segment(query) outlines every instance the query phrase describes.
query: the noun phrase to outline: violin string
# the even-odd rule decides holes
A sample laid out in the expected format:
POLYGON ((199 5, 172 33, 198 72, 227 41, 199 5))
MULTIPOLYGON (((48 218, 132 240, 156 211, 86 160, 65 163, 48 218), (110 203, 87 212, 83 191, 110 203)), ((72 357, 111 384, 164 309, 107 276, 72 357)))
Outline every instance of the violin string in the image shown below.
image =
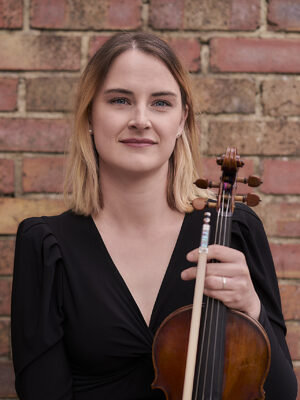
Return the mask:
MULTIPOLYGON (((216 332, 214 340, 213 356, 212 375, 210 392, 212 395, 213 385, 213 380, 215 376, 215 365, 216 353, 218 328, 220 319, 220 301, 216 301, 217 300, 213 299, 214 302, 216 302, 217 306, 216 317, 216 326, 215 330, 216 332)), ((223 239, 219 244, 223 245, 223 247, 226 243, 226 233, 228 226, 228 221, 229 207, 230 195, 228 195, 228 197, 226 207, 225 216, 224 213, 225 206, 224 201, 224 194, 222 197, 222 218, 224 221, 224 230, 223 239)))
MULTIPOLYGON (((204 348, 205 332, 207 332, 208 308, 209 309, 210 302, 210 298, 208 296, 206 300, 206 305, 203 316, 204 320, 203 321, 203 328, 201 341, 200 352, 198 358, 198 367, 196 379, 194 396, 194 400, 197 400, 199 390, 201 366, 203 365, 203 354, 204 348)), ((216 231, 217 232, 219 224, 220 214, 220 209, 218 212, 216 226, 216 231)), ((205 379, 204 382, 202 389, 202 399, 205 392, 205 379)), ((215 233, 214 243, 216 243, 217 238, 216 237, 216 233, 215 233)), ((204 364, 207 365, 207 362, 204 364)))

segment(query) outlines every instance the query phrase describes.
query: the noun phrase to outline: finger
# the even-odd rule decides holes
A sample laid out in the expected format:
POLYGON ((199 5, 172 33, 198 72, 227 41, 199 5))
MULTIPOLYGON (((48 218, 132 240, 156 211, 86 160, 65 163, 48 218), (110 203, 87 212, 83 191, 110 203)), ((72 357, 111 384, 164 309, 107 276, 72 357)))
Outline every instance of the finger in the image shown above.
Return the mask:
POLYGON ((210 245, 208 248, 208 261, 213 259, 226 263, 234 263, 245 262, 245 257, 243 253, 235 249, 225 246, 218 245, 214 244, 215 245, 210 245))
POLYGON ((229 277, 244 276, 248 276, 249 274, 248 266, 245 264, 220 263, 219 263, 207 263, 206 268, 206 275, 225 276, 229 277))
POLYGON ((205 287, 207 290, 226 291, 231 290, 231 278, 229 278, 225 276, 206 276, 205 281, 205 287))
POLYGON ((194 208, 198 210, 202 210, 205 206, 206 204, 206 200, 199 198, 197 198, 192 201, 192 203, 194 208))
POLYGON ((191 280, 196 278, 197 266, 188 268, 181 272, 181 278, 184 280, 191 280))

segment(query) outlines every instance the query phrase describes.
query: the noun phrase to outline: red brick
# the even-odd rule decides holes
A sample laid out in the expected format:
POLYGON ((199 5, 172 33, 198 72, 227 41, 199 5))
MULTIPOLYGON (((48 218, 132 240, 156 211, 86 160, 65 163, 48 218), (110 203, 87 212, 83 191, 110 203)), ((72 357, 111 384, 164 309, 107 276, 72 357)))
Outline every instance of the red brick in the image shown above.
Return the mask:
POLYGON ((69 120, 57 119, 12 119, 4 118, 0 120, 0 151, 30 151, 53 152, 61 152, 65 151, 67 143, 70 128, 70 124, 69 120))
POLYGON ((293 360, 299 360, 300 358, 300 326, 299 322, 297 323, 287 323, 287 343, 293 360))
POLYGON ((14 192, 14 162, 13 160, 5 159, 0 159, 0 194, 10 194, 14 192))
POLYGON ((230 29, 233 30, 255 30, 259 26, 260 14, 260 0, 232 0, 231 8, 230 29))
POLYGON ((4 278, 0 278, 0 294, 1 292, 0 301, 0 314, 6 315, 10 315, 10 309, 11 303, 10 305, 11 299, 11 291, 12 279, 4 278))
POLYGON ((300 310, 299 306, 300 296, 300 285, 294 284, 290 284, 283 283, 279 284, 282 303, 283 314, 286 321, 287 320, 295 320, 300 319, 300 310))
POLYGON ((300 31, 300 5, 299 0, 269 0, 268 12, 267 17, 269 24, 268 29, 278 31, 280 30, 289 31, 300 31))
POLYGON ((264 193, 283 194, 300 194, 300 160, 264 160, 264 166, 263 183, 261 189, 264 193))
POLYGON ((12 274, 13 270, 14 253, 15 245, 15 240, 11 239, 0 239, 0 255, 1 253, 0 262, 0 275, 3 275, 12 274))
POLYGON ((14 111, 17 107, 17 91, 18 79, 10 78, 0 78, 0 110, 5 111, 14 111))
POLYGON ((107 24, 109 29, 135 29, 141 27, 141 20, 142 0, 108 0, 108 11, 107 24))
POLYGON ((164 38, 176 53, 178 57, 182 62, 186 69, 192 72, 197 72, 201 69, 200 58, 201 47, 198 41, 194 38, 164 38))
POLYGON ((300 237, 300 203, 286 203, 282 202, 280 203, 266 203, 261 206, 255 210, 259 215, 263 221, 266 229, 267 234, 271 236, 288 237, 300 237))
POLYGON ((193 83, 193 89, 195 100, 195 112, 203 112, 216 114, 221 113, 255 113, 255 104, 256 88, 254 80, 250 79, 234 79, 206 78, 195 76, 192 81, 193 83))
POLYGON ((0 395, 3 399, 3 397, 8 398, 14 397, 15 399, 17 396, 14 387, 15 377, 12 362, 9 362, 3 361, 1 362, 0 363, 0 395))
POLYGON ((270 246, 274 262, 276 269, 276 273, 279 278, 300 278, 300 267, 299 263, 300 255, 300 248, 299 244, 280 244, 270 243, 270 246))
POLYGON ((89 41, 89 48, 88 55, 90 59, 98 49, 108 40, 110 36, 93 36, 95 37, 91 37, 89 41))
POLYGON ((81 37, 65 37, 45 35, 29 35, 31 34, 15 35, 5 34, 1 36, 0 47, 0 69, 5 70, 67 70, 74 71, 80 69, 81 45, 81 37))
POLYGON ((9 29, 22 28, 23 24, 23 1, 21 0, 1 0, 0 3, 0 28, 7 29, 9 29))
POLYGON ((9 357, 10 355, 10 323, 8 320, 4 320, 0 319, 0 357, 9 357))
POLYGON ((63 188, 63 176, 64 158, 60 157, 41 157, 37 158, 23 158, 23 191, 26 192, 62 192, 63 188))
POLYGON ((93 0, 79 1, 57 0, 31 0, 31 27, 37 28, 56 29, 74 29, 78 30, 101 29, 134 29, 139 27, 141 22, 141 0, 93 0))
POLYGON ((0 198, 0 234, 15 234, 17 230, 18 225, 24 218, 36 216, 51 215, 55 215, 60 213, 65 210, 65 206, 63 201, 59 199, 42 198, 42 199, 13 198, 12 198, 4 197, 6 198, 0 198))
POLYGON ((78 82, 78 78, 56 77, 45 78, 40 78, 28 79, 26 83, 26 109, 32 111, 72 111, 74 108, 74 104, 78 82))
POLYGON ((300 155, 300 143, 299 139, 300 123, 295 121, 280 120, 263 122, 264 121, 210 121, 207 134, 208 150, 208 154, 216 154, 224 152, 228 146, 237 147, 238 151, 241 155, 300 155))
POLYGON ((210 62, 210 67, 213 72, 240 72, 295 73, 300 73, 300 40, 296 39, 270 39, 248 38, 213 38, 210 44, 211 49, 210 62))
POLYGON ((264 82, 262 87, 263 93, 262 99, 264 114, 274 116, 298 116, 300 111, 300 82, 294 79, 286 79, 282 80, 269 80, 264 82))
POLYGON ((183 29, 184 7, 184 0, 174 0, 170 2, 163 0, 150 0, 149 17, 149 25, 156 29, 183 29))
MULTIPOLYGON (((259 0, 217 0, 213 1, 209 0, 203 0, 200 2, 197 0, 188 0, 184 2, 184 29, 203 30, 255 30, 258 25, 259 20, 260 6, 259 0)), ((166 28, 162 22, 158 28, 166 28)), ((179 30, 182 26, 175 26, 179 30)), ((159 20, 163 20, 161 16, 159 20)))
MULTIPOLYGON (((201 159, 201 177, 211 180, 217 183, 220 181, 221 171, 220 165, 219 167, 216 162, 216 157, 213 158, 203 157, 201 159)), ((253 161, 245 158, 242 159, 245 163, 244 167, 240 168, 238 172, 238 177, 247 177, 253 173, 253 161)), ((238 185, 237 193, 241 193, 245 194, 253 191, 252 188, 247 187, 249 185, 239 184, 238 185)))

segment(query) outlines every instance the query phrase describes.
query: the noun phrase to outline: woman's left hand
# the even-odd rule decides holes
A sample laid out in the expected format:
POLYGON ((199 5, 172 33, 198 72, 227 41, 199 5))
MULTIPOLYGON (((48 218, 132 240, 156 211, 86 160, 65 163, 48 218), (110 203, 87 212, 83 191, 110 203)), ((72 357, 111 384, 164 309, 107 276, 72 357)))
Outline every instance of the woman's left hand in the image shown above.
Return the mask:
MULTIPOLYGON (((215 298, 223 302, 227 307, 241 311, 258 320, 260 312, 261 306, 259 298, 254 288, 244 254, 237 250, 225 246, 217 245, 210 245, 208 248, 208 255, 205 282, 204 285, 204 294, 210 297, 215 298), (218 263, 208 262, 211 260, 218 260, 218 263)), ((181 276, 183 280, 188 280, 195 279, 196 275, 196 267, 190 267, 182 272, 181 276)), ((187 254, 187 260, 197 264, 198 260, 198 248, 187 254)))

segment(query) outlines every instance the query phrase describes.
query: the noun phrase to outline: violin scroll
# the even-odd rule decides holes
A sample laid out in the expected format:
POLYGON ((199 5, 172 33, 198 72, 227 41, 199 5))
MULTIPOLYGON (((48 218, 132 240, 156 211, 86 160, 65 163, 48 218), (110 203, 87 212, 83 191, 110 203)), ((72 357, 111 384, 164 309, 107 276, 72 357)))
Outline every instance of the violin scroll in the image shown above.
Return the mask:
POLYGON ((212 208, 223 209, 231 210, 232 213, 236 202, 243 202, 252 207, 258 205, 261 200, 257 194, 249 193, 246 195, 236 194, 237 183, 248 184, 249 187, 257 187, 262 183, 262 179, 254 175, 251 175, 247 178, 237 178, 238 169, 244 166, 244 162, 237 153, 237 149, 228 147, 225 154, 217 157, 216 163, 221 166, 222 173, 219 183, 208 179, 199 178, 193 184, 202 189, 219 188, 217 197, 217 201, 209 199, 204 204, 197 199, 192 202, 195 209, 203 209, 205 205, 212 208))

